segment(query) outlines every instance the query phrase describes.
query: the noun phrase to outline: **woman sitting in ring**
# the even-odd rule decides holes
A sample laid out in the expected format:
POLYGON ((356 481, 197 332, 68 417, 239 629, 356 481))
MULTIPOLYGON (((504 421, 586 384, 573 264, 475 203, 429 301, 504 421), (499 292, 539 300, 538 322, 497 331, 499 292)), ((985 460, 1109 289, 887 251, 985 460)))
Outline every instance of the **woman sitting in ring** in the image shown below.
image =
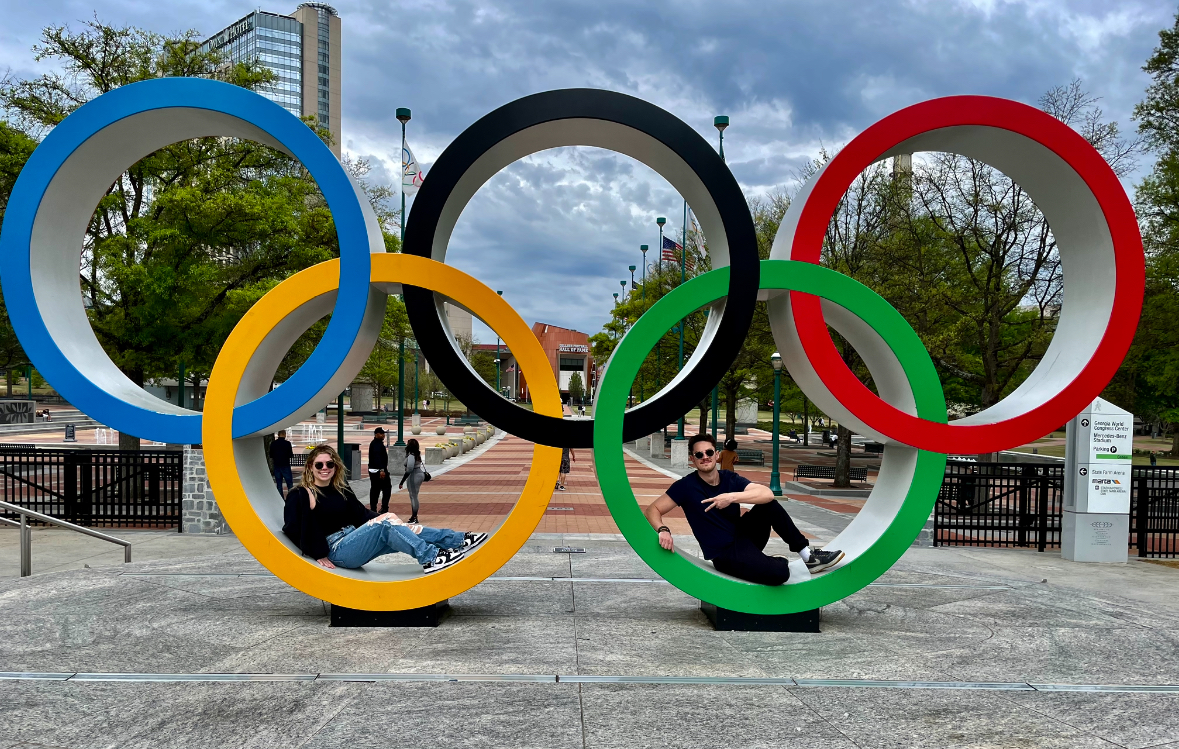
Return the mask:
POLYGON ((396 552, 410 554, 421 564, 425 573, 435 572, 459 561, 488 538, 486 533, 461 532, 406 524, 393 512, 378 515, 361 504, 346 483, 344 466, 335 449, 325 444, 316 447, 305 461, 299 484, 286 495, 283 532, 306 554, 326 568, 359 568, 376 557, 396 552))

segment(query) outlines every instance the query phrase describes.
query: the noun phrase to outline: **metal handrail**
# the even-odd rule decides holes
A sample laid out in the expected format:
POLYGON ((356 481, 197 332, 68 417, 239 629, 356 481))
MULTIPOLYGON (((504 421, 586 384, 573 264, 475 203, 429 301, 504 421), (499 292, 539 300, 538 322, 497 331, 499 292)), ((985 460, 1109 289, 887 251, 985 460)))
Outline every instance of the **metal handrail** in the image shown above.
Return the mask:
POLYGON ((20 514, 20 523, 0 517, 3 524, 20 527, 20 577, 31 576, 31 529, 27 522, 29 518, 66 528, 95 538, 124 546, 124 563, 130 563, 132 559, 131 543, 115 537, 6 502, 0 500, 0 509, 20 514))

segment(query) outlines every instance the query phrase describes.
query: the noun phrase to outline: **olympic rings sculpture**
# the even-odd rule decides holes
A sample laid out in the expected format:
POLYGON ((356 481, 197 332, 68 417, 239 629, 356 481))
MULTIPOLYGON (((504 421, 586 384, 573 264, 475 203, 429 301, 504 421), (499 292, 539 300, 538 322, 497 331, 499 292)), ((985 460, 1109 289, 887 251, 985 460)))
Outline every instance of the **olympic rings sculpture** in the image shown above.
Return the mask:
POLYGON ((645 562, 679 589, 722 607, 753 613, 788 613, 820 607, 858 591, 893 565, 929 518, 949 452, 988 453, 1038 438, 1071 418, 1098 395, 1120 365, 1135 332, 1145 282, 1142 244, 1132 207, 1112 170, 1081 136, 1040 110, 998 98, 962 96, 928 101, 891 114, 856 137, 805 185, 786 214, 767 261, 759 261, 752 219, 733 175, 704 139, 667 111, 626 95, 594 89, 538 93, 503 106, 466 129, 439 157, 408 218, 403 254, 385 255, 378 221, 360 190, 311 130, 281 107, 249 91, 204 79, 162 79, 131 84, 97 98, 66 118, 39 145, 13 188, 0 237, 0 277, 13 326, 33 363, 63 396, 93 417, 119 430, 167 443, 203 442, 209 478, 224 516, 247 549, 284 582, 331 603, 365 610, 402 610, 434 604, 483 581, 522 548, 548 506, 563 447, 592 446, 603 496, 620 530, 645 562), (319 185, 335 218, 341 257, 288 278, 249 310, 225 342, 210 377, 203 416, 150 396, 121 373, 104 353, 86 319, 75 276, 81 237, 97 203, 111 183, 134 162, 169 143, 201 136, 238 136, 274 146, 302 162, 319 185), (328 571, 307 558, 281 533, 282 506, 266 467, 261 436, 316 412, 350 383, 366 360, 381 326, 387 294, 402 293, 419 346, 452 392, 491 424, 535 443, 532 467, 521 498, 488 542, 469 559, 425 578, 415 564, 328 571), (979 414, 949 422, 937 373, 920 340, 895 309, 869 289, 818 264, 825 229, 852 179, 871 163, 895 154, 932 150, 963 154, 997 167, 1025 189, 1053 227, 1067 281, 1056 334, 1042 362, 1014 393, 979 414), (522 319, 487 286, 444 263, 449 237, 465 204, 499 169, 533 152, 564 145, 593 145, 624 153, 654 168, 684 195, 702 221, 714 269, 679 286, 652 306, 620 341, 599 384, 593 422, 563 421, 556 381, 538 342, 522 319), (878 479, 861 512, 833 542, 847 553, 841 565, 814 579, 798 564, 784 586, 760 586, 723 575, 693 556, 663 551, 637 503, 625 474, 621 442, 655 432, 703 399, 729 367, 750 324, 759 290, 767 290, 772 329, 789 371, 806 395, 839 422, 886 444, 878 479), (499 333, 528 375, 535 411, 520 409, 486 387, 459 353, 440 309, 444 299, 467 309, 499 333), (648 351, 668 328, 702 306, 711 310, 701 345, 665 390, 627 411, 627 394, 648 351), (324 337, 304 366, 274 391, 268 389, 282 356, 303 331, 328 312, 333 316, 324 337), (880 395, 870 392, 842 363, 825 328, 832 325, 862 355, 880 395))

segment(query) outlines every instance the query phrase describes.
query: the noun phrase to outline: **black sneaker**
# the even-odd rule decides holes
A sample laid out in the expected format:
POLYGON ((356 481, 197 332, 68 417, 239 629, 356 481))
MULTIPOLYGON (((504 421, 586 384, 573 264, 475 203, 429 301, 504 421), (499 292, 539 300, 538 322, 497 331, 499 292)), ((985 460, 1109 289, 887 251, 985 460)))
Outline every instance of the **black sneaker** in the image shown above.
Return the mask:
POLYGON ((470 552, 486 541, 489 537, 487 533, 483 533, 465 532, 464 537, 463 544, 461 548, 463 552, 470 552))
POLYGON ((836 550, 830 551, 819 549, 812 549, 810 555, 810 560, 805 563, 811 574, 815 574, 824 571, 833 566, 843 559, 845 555, 841 550, 836 550))
POLYGON ((454 564, 463 559, 465 553, 463 549, 449 549, 440 551, 434 561, 423 565, 423 572, 427 574, 438 571, 454 564))
POLYGON ((559 491, 565 491, 566 487, 562 484, 558 484, 557 489, 559 491))
POLYGON ((412 525, 420 523, 419 522, 417 517, 416 514, 412 516, 406 522, 406 524, 412 525))

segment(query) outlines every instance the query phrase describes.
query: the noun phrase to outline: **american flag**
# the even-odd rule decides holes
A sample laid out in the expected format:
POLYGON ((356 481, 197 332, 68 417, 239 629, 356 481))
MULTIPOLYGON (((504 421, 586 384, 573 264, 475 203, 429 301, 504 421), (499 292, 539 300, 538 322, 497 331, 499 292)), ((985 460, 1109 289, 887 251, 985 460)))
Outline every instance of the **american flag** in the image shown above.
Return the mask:
POLYGON ((681 245, 675 242, 670 237, 663 237, 662 254, 662 260, 679 263, 681 259, 681 254, 683 249, 681 245))

